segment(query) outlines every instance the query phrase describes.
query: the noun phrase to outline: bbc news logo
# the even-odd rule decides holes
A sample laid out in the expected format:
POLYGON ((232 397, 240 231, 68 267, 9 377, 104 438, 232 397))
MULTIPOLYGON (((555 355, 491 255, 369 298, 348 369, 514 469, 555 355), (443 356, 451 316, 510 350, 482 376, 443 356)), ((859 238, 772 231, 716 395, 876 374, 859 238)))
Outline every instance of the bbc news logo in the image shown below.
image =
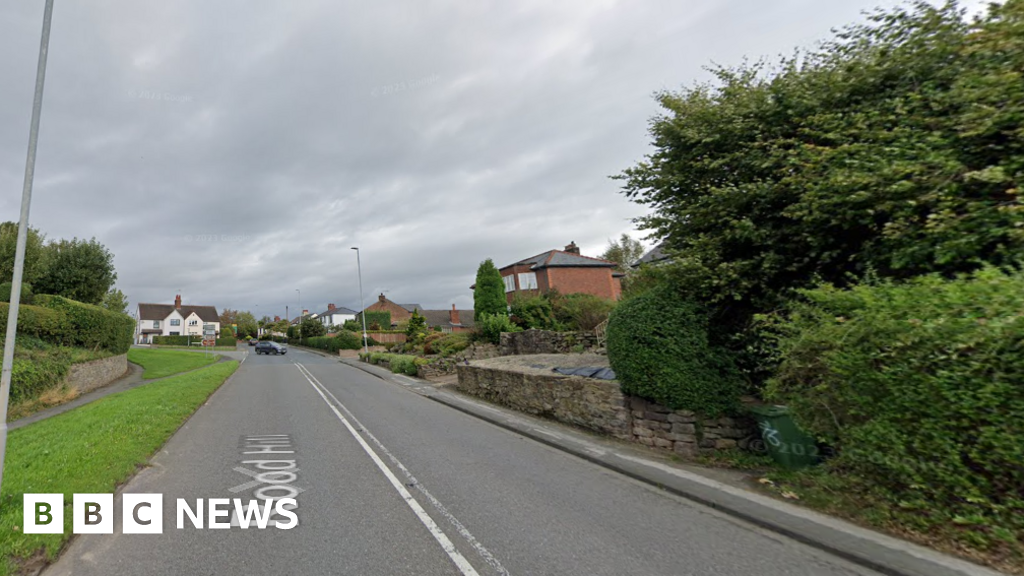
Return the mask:
MULTIPOLYGON (((259 500, 250 500, 219 498, 197 499, 194 507, 180 497, 176 502, 176 529, 184 529, 187 523, 198 529, 229 529, 235 527, 246 529, 253 525, 260 530, 269 527, 288 530, 295 527, 299 522, 294 510, 297 506, 296 500, 291 498, 265 500, 262 508, 259 500)), ((114 534, 114 494, 74 494, 72 505, 72 529, 74 534, 114 534)), ((126 494, 122 494, 122 534, 163 534, 163 494, 126 494)), ((23 504, 23 532, 29 534, 62 534, 64 530, 64 494, 25 494, 23 504)))

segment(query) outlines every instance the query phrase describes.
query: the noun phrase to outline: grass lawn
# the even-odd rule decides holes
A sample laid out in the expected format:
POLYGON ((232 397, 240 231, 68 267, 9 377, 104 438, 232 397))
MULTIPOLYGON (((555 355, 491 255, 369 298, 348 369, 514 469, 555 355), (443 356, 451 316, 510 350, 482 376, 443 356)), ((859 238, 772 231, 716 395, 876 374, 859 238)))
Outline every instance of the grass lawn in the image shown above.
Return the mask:
MULTIPOLYGON (((191 346, 159 345, 151 345, 150 349, 173 350, 190 350, 200 352, 211 349, 199 346, 191 346)), ((211 350, 218 351, 233 351, 237 350, 237 346, 215 346, 211 350)))
POLYGON ((71 504, 73 493, 111 493, 134 474, 237 368, 239 363, 232 361, 116 394, 67 412, 10 432, 0 504, 0 576, 16 572, 19 561, 40 556, 52 561, 72 534, 71 504), (65 534, 26 534, 21 533, 23 497, 24 493, 64 493, 65 534))
POLYGON ((128 360, 145 368, 143 379, 150 379, 159 378, 198 368, 219 361, 219 356, 195 353, 177 350, 166 350, 133 348, 128 351, 128 360))

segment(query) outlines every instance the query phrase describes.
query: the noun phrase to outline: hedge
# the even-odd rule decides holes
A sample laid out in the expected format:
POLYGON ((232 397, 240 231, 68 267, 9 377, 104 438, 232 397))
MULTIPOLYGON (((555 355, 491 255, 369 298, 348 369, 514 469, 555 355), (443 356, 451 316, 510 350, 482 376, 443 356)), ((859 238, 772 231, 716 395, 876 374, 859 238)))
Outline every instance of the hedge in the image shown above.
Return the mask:
POLYGON ((766 333, 778 343, 782 363, 765 391, 770 399, 788 404, 799 425, 836 447, 839 455, 828 464, 840 473, 865 478, 903 511, 917 511, 925 524, 1006 527, 1024 537, 1024 353, 1024 272, 987 268, 972 275, 950 280, 931 275, 902 284, 887 283, 858 285, 846 291, 828 287, 802 291, 802 299, 791 305, 788 316, 767 324, 766 333))
MULTIPOLYGON (((169 335, 165 336, 153 336, 153 344, 158 345, 183 346, 199 345, 195 343, 201 343, 204 338, 200 335, 185 336, 179 335, 169 335)), ((237 342, 236 338, 228 336, 216 338, 215 346, 236 346, 237 342)))
POLYGON ((391 326, 391 316, 390 312, 384 311, 366 311, 361 313, 365 315, 365 323, 368 328, 375 323, 379 325, 381 329, 388 330, 391 326))
POLYGON ((668 286, 661 286, 620 303, 611 313, 607 330, 607 352, 610 363, 620 383, 623 393, 647 399, 672 409, 685 409, 712 417, 727 412, 734 412, 745 387, 729 352, 708 342, 708 316, 702 306, 681 297, 668 286))
MULTIPOLYGON (((31 285, 23 282, 19 300, 20 304, 33 304, 34 296, 31 285)), ((9 303, 13 286, 13 282, 0 283, 0 302, 9 303)))
POLYGON ((312 337, 303 339, 302 345, 333 352, 341 350, 357 350, 362 348, 362 341, 360 336, 346 330, 343 330, 333 337, 312 337))
POLYGON ((409 355, 384 353, 380 352, 373 352, 368 354, 360 353, 360 358, 375 364, 382 362, 388 362, 390 370, 394 373, 404 374, 412 376, 416 376, 418 366, 428 364, 428 360, 420 357, 409 355))
MULTIPOLYGON (((130 347, 134 336, 135 322, 131 317, 95 306, 52 295, 40 295, 35 297, 36 305, 19 305, 19 333, 32 335, 53 344, 94 349, 104 349, 116 354, 125 354, 130 347)), ((0 302, 0 322, 5 329, 10 304, 0 302)))
MULTIPOLYGON (((17 333, 34 336, 49 342, 59 341, 65 329, 63 316, 59 312, 38 306, 28 305, 19 305, 17 333)), ((10 303, 0 303, 0 339, 5 336, 9 312, 10 303)))

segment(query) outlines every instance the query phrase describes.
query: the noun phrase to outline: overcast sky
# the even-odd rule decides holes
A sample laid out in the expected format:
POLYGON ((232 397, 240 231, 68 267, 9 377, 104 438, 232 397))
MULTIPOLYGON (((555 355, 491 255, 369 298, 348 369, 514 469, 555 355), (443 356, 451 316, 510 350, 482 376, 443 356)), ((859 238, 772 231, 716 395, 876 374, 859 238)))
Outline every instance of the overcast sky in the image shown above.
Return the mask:
MULTIPOLYGON (((630 220, 645 211, 620 195, 618 182, 608 179, 650 153, 647 122, 658 110, 651 93, 709 79, 702 66, 786 53, 829 36, 829 29, 862 19, 862 10, 896 3, 890 0, 562 0, 354 2, 331 0, 173 0, 56 0, 30 223, 52 238, 95 237, 114 252, 119 286, 133 302, 169 302, 180 292, 185 302, 273 315, 301 307, 320 312, 329 303, 359 309, 356 257, 350 246, 361 246, 364 293, 368 304, 382 291, 395 301, 433 308, 472 308, 471 286, 479 262, 490 257, 499 266, 575 241, 586 255, 597 256, 612 238, 634 230, 630 220)), ((43 3, 17 0, 0 4, 0 220, 18 220, 43 3)))

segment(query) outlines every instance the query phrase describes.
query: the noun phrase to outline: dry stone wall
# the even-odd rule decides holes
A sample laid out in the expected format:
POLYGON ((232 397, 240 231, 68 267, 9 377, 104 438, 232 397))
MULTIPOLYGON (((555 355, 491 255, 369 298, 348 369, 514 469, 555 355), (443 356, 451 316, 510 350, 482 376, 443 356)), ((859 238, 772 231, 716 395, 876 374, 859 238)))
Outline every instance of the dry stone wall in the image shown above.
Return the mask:
POLYGON ((503 366, 490 366, 484 361, 457 365, 458 390, 526 413, 546 417, 618 438, 672 451, 685 456, 711 453, 716 450, 733 448, 757 434, 753 420, 741 417, 706 418, 687 410, 673 410, 644 399, 623 395, 618 382, 567 376, 535 370, 516 370, 503 366))
POLYGON ((501 334, 499 347, 501 355, 561 354, 583 351, 590 351, 598 348, 598 337, 593 331, 584 331, 562 332, 531 329, 519 332, 501 334))
POLYGON ((65 384, 70 388, 77 389, 80 395, 106 385, 124 375, 128 370, 127 353, 103 359, 72 365, 65 379, 65 384))

